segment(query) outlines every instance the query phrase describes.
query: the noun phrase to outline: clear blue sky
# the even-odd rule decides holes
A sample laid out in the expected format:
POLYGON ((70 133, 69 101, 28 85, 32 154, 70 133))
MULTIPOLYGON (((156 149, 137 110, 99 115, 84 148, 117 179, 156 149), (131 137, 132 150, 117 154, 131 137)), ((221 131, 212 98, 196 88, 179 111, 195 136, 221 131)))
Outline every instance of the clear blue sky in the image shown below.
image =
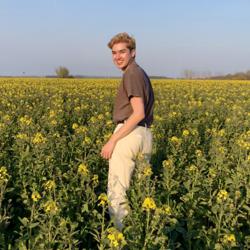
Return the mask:
POLYGON ((137 62, 151 75, 179 76, 186 69, 190 69, 196 72, 209 72, 216 74, 250 70, 250 0, 130 0, 123 1, 113 0, 0 0, 0 75, 22 75, 24 71, 26 75, 43 75, 54 74, 54 69, 60 65, 67 66, 72 74, 115 76, 122 75, 112 63, 110 51, 107 47, 107 43, 112 36, 119 32, 126 31, 137 39, 137 62))

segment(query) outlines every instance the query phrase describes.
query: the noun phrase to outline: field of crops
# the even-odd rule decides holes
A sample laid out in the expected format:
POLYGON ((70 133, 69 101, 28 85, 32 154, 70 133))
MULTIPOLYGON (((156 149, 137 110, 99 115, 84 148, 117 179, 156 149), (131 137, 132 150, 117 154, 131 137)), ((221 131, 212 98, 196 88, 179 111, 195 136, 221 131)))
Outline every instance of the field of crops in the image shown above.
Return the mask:
POLYGON ((112 114, 113 102, 119 81, 115 79, 93 79, 81 80, 67 79, 0 79, 1 98, 0 103, 0 249, 61 249, 157 249, 250 249, 250 82, 242 81, 170 80, 152 80, 155 93, 155 117, 152 129, 154 137, 153 153, 150 166, 145 162, 142 155, 138 155, 136 168, 128 195, 130 212, 125 221, 125 228, 121 233, 114 228, 108 214, 108 202, 106 194, 108 163, 100 157, 100 149, 113 132, 112 114))

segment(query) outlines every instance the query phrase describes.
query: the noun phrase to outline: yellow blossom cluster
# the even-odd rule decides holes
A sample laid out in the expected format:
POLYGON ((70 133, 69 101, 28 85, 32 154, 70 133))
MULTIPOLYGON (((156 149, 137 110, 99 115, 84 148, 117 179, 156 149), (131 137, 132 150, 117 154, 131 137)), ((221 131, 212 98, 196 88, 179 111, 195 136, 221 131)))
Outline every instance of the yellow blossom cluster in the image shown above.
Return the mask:
POLYGON ((148 211, 149 210, 154 210, 156 209, 156 205, 154 199, 150 197, 146 197, 143 202, 142 207, 143 209, 148 211))
POLYGON ((6 122, 12 121, 11 120, 11 116, 9 115, 4 115, 3 117, 3 121, 6 122))
POLYGON ((80 126, 76 123, 73 123, 72 125, 72 129, 75 130, 80 126))
POLYGON ((222 240, 222 244, 227 247, 232 248, 230 247, 235 247, 236 245, 236 238, 234 234, 227 234, 223 236, 222 240))
POLYGON ((249 150, 250 150, 250 130, 248 130, 248 131, 240 135, 239 140, 238 138, 236 142, 242 149, 249 150))
POLYGON ((48 140, 41 134, 43 133, 38 132, 38 134, 37 132, 33 138, 32 142, 35 144, 43 144, 48 140))
POLYGON ((91 180, 92 180, 93 185, 96 186, 99 184, 99 178, 97 174, 94 174, 91 180))
POLYGON ((163 205, 163 207, 156 208, 155 212, 157 213, 155 214, 160 214, 169 216, 172 215, 172 210, 170 206, 168 205, 163 205))
POLYGON ((105 206, 108 202, 108 198, 106 194, 105 193, 101 193, 98 198, 98 202, 99 200, 98 206, 105 206))
POLYGON ((40 200, 41 199, 41 195, 36 191, 32 192, 32 193, 31 197, 34 202, 36 202, 40 200))
POLYGON ((111 126, 113 124, 112 120, 107 120, 106 122, 106 126, 111 126))
POLYGON ((22 117, 19 119, 20 124, 24 126, 29 126, 32 122, 32 118, 30 118, 30 117, 26 115, 22 117))
POLYGON ((203 154, 201 150, 197 149, 195 152, 196 156, 198 157, 202 157, 203 154))
POLYGON ((109 244, 112 249, 114 248, 118 248, 120 249, 127 244, 127 243, 124 236, 121 232, 116 229, 112 227, 107 230, 108 234, 107 238, 109 239, 109 244))
POLYGON ((210 167, 209 170, 209 176, 212 176, 210 177, 215 178, 217 175, 217 169, 214 167, 210 167))
POLYGON ((169 117, 172 118, 181 116, 181 114, 182 113, 173 111, 169 113, 169 117))
POLYGON ((78 166, 78 171, 77 169, 78 174, 85 176, 87 176, 89 172, 89 171, 86 165, 82 163, 78 166))
POLYGON ((197 166, 196 166, 193 164, 188 167, 188 171, 192 173, 199 171, 198 170, 197 166))
POLYGON ((152 171, 151 165, 146 165, 144 169, 143 170, 143 174, 145 177, 150 176, 151 176, 153 172, 152 171))
POLYGON ((47 213, 52 214, 56 214, 59 210, 59 209, 55 201, 51 200, 47 201, 44 205, 44 211, 47 213))
POLYGON ((9 179, 9 175, 7 171, 7 168, 3 166, 1 166, 0 169, 0 183, 7 183, 9 179))
POLYGON ((92 140, 91 139, 90 137, 86 136, 85 137, 83 141, 83 144, 90 145, 92 140))
POLYGON ((228 196, 228 192, 225 190, 220 190, 217 195, 216 199, 218 203, 221 203, 227 200, 229 195, 228 196))
POLYGON ((166 169, 171 168, 173 167, 173 161, 170 159, 166 160, 164 160, 162 164, 164 168, 168 168, 166 169))
POLYGON ((55 189, 56 185, 54 181, 55 180, 47 180, 49 181, 45 182, 43 186, 44 186, 45 190, 49 191, 50 190, 55 189))
POLYGON ((50 110, 49 115, 49 117, 50 119, 55 117, 56 116, 56 112, 54 110, 50 110))
POLYGON ((85 134, 87 131, 87 127, 86 126, 78 125, 77 123, 73 123, 72 125, 72 129, 74 130, 76 134, 85 134))
POLYGON ((170 139, 170 142, 178 146, 181 144, 182 140, 183 139, 181 139, 176 136, 172 136, 170 139))
POLYGON ((50 121, 50 124, 53 126, 55 126, 59 123, 54 119, 50 121))
POLYGON ((183 129, 182 135, 185 137, 189 136, 190 134, 189 130, 185 129, 184 131, 183 129))
POLYGON ((16 139, 18 139, 26 141, 29 139, 28 135, 25 133, 19 133, 16 135, 16 139))
POLYGON ((206 131, 208 133, 214 136, 224 137, 226 134, 226 133, 225 129, 221 129, 219 130, 215 128, 210 129, 209 127, 206 131))

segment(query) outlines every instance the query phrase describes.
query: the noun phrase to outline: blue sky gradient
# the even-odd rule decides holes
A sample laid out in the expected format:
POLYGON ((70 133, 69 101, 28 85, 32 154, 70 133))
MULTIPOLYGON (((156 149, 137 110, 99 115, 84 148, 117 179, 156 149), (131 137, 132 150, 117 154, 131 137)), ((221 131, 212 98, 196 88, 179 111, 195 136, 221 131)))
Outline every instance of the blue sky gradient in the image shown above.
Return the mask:
POLYGON ((199 74, 210 73, 214 75, 250 70, 250 34, 249 30, 250 18, 250 0, 206 0, 202 1, 194 0, 146 0, 142 1, 128 0, 124 1, 106 0, 71 0, 0 0, 0 25, 1 29, 0 46, 0 75, 50 75, 55 74, 55 68, 61 65, 68 67, 72 74, 107 76, 118 76, 122 74, 112 63, 110 50, 106 47, 110 38, 117 33, 125 31, 134 36, 137 42, 137 62, 151 75, 180 76, 185 69, 189 69, 199 74))

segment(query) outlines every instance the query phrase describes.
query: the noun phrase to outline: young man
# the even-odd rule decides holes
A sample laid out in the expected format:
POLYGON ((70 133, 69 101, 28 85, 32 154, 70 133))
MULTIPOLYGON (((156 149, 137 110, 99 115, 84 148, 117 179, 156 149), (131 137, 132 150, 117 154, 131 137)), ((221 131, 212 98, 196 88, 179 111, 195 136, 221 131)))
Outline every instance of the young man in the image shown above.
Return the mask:
POLYGON ((109 208, 110 215, 113 218, 117 228, 121 230, 123 226, 122 220, 128 213, 126 201, 126 192, 129 187, 131 178, 135 165, 135 160, 138 153, 142 153, 149 161, 152 148, 152 135, 150 129, 153 119, 153 113, 154 95, 150 80, 144 70, 137 65, 135 61, 136 51, 136 45, 135 40, 126 33, 119 33, 110 40, 108 46, 112 51, 113 62, 117 67, 123 71, 123 76, 116 97, 113 114, 113 120, 117 125, 113 134, 107 143, 102 147, 101 156, 109 161, 108 190, 108 198, 110 203, 109 208))

